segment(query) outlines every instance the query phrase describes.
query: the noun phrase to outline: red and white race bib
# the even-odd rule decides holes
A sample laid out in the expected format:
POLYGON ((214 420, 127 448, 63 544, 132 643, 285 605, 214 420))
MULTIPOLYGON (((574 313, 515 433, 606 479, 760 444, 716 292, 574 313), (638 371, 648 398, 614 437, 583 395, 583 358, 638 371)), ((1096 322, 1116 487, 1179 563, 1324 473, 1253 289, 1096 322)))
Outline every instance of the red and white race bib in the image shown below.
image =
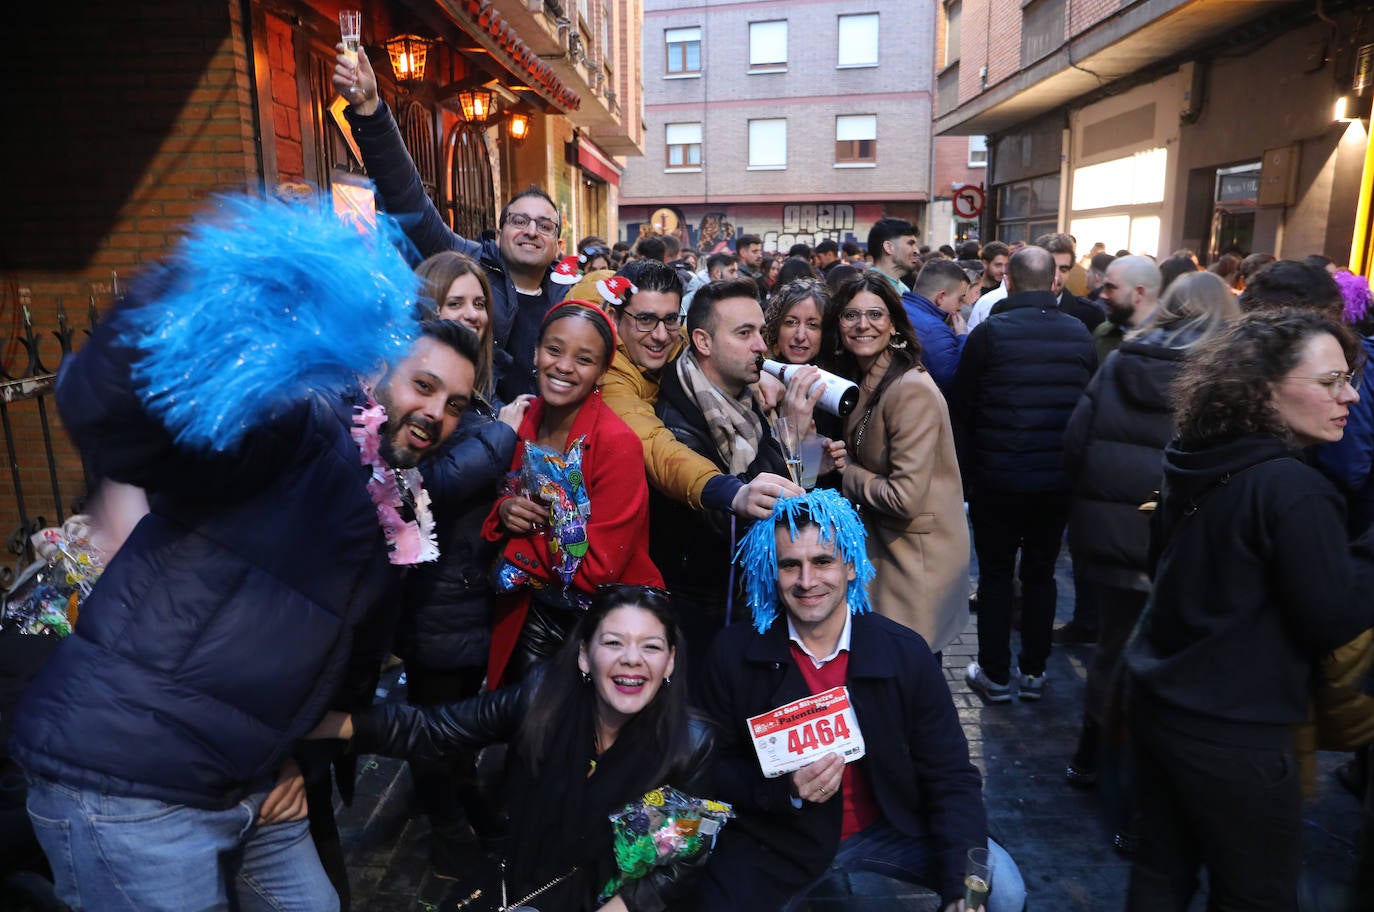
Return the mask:
POLYGON ((773 778, 792 772, 830 753, 839 752, 847 763, 863 758, 865 751, 865 744, 845 686, 840 686, 809 696, 748 719, 747 723, 764 776, 773 778))

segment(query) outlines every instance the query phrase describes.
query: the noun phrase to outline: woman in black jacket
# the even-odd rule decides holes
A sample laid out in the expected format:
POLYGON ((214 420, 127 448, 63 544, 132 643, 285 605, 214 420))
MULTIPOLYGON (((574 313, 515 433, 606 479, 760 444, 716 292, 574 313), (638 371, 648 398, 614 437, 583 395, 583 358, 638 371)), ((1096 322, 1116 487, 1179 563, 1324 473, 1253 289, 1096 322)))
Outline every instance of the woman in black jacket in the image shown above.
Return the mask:
POLYGON ((1154 515, 1150 555, 1155 581, 1140 632, 1126 649, 1136 802, 1141 811, 1140 843, 1131 873, 1128 910, 1155 912, 1187 909, 1196 891, 1198 868, 1208 869, 1209 908, 1292 912, 1300 867, 1301 793, 1293 730, 1306 719, 1317 661, 1371 626, 1368 592, 1358 592, 1346 534, 1343 503, 1334 486, 1304 459, 1303 448, 1342 438, 1348 407, 1360 397, 1351 379, 1362 358, 1358 342, 1348 330, 1310 311, 1283 310, 1250 314, 1188 359, 1176 386, 1177 437, 1166 450, 1161 498, 1154 515))
POLYGON ((656 869, 644 878, 626 883, 606 905, 596 907, 597 894, 616 871, 608 815, 665 783, 697 797, 709 797, 713 738, 709 726, 688 716, 677 631, 666 593, 649 587, 617 586, 600 590, 554 660, 517 685, 446 706, 421 708, 386 703, 354 716, 330 713, 310 737, 353 738, 357 750, 397 756, 438 758, 453 750, 509 741, 510 836, 505 861, 511 902, 556 881, 533 902, 543 912, 618 912, 670 908, 687 897, 695 865, 686 862, 656 869))
POLYGON ((1180 276, 1163 296, 1155 312, 1104 362, 1079 401, 1065 430, 1065 466, 1075 483, 1067 532, 1077 578, 1094 589, 1101 609, 1101 626, 1086 683, 1083 726, 1077 750, 1065 773, 1070 784, 1090 786, 1097 780, 1098 734, 1107 706, 1111 681, 1127 639, 1145 606, 1150 587, 1147 565, 1149 522, 1140 505, 1153 500, 1161 484, 1163 453, 1173 434, 1172 385, 1189 353, 1226 329, 1241 314, 1234 295, 1219 277, 1211 273, 1197 272, 1180 276))

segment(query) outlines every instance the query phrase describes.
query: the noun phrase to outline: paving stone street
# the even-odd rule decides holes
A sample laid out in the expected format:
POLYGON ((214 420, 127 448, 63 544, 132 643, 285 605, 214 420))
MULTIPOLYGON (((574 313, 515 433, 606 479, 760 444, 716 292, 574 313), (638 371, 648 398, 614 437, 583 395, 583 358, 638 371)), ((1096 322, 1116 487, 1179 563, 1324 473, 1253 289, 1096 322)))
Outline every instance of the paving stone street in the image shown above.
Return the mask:
MULTIPOLYGON (((1017 861, 1027 884, 1031 912, 1098 912, 1123 908, 1129 865, 1111 846, 1112 829, 1105 819, 1103 801, 1096 792, 1069 788, 1062 774, 1076 741, 1090 646, 1056 646, 1049 667, 1049 685, 1042 701, 987 705, 963 683, 964 669, 977 650, 975 616, 962 638, 943 653, 947 677, 967 735, 973 760, 985 776, 984 794, 992 834, 1017 861)), ((402 762, 371 757, 362 775, 354 807, 340 810, 340 823, 350 866, 354 909, 369 912, 406 912, 435 909, 452 882, 436 879, 428 871, 424 817, 413 817, 408 770, 402 762)), ((1324 754, 1320 760, 1317 791, 1305 814, 1302 912, 1347 912, 1342 887, 1353 871, 1361 815, 1358 801, 1334 782, 1333 772, 1345 756, 1324 754)), ((806 905, 814 912, 932 912, 938 908, 934 894, 867 874, 849 884, 826 882, 806 905)), ((1060 561, 1058 623, 1066 622, 1072 613, 1073 592, 1066 555, 1060 561)), ((387 700, 401 697, 394 672, 384 684, 387 700)))

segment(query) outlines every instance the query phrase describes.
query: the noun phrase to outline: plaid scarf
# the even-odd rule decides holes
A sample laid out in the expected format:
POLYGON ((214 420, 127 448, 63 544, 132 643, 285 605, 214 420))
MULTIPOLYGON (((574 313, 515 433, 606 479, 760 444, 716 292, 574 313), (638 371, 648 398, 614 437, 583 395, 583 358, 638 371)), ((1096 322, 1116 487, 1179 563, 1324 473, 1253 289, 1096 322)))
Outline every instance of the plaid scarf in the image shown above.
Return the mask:
POLYGON ((694 351, 688 350, 677 359, 677 375, 684 389, 702 412, 717 450, 729 467, 729 474, 738 475, 745 473, 753 462, 762 446, 763 434, 762 422, 755 411, 752 393, 747 389, 739 399, 728 396, 706 377, 697 360, 694 351))

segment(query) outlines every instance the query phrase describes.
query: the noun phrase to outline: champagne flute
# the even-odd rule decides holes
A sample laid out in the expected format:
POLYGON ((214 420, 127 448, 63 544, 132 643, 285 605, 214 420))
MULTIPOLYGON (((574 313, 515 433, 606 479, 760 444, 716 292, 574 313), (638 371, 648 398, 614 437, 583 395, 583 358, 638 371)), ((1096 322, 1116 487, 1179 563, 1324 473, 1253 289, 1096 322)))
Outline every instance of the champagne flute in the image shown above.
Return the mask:
POLYGON ((771 421, 773 434, 778 443, 787 465, 789 475, 794 483, 800 485, 802 474, 802 460, 798 448, 797 431, 792 427, 792 423, 787 417, 777 416, 771 421))
POLYGON ((985 847, 978 847, 968 850, 967 856, 965 882, 965 912, 985 912, 993 874, 994 863, 989 849, 985 847))
MULTIPOLYGON (((344 54, 348 57, 356 72, 360 44, 361 22, 361 10, 345 9, 340 11, 339 18, 342 42, 344 46, 344 54)), ((355 83, 349 90, 350 94, 356 91, 356 78, 355 83)))

